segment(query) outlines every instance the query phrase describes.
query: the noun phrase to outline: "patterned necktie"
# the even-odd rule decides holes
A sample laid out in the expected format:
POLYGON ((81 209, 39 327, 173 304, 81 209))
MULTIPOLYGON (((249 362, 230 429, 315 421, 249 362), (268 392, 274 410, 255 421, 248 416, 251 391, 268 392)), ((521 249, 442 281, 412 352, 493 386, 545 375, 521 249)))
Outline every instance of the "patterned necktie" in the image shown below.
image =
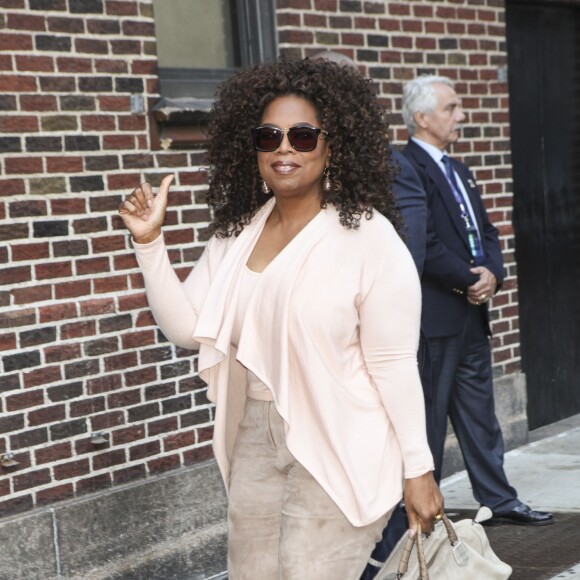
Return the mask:
POLYGON ((462 220, 465 226, 470 249, 472 255, 477 265, 482 264, 485 257, 478 231, 468 210, 462 191, 459 186, 450 160, 447 155, 443 155, 441 160, 445 168, 447 178, 453 192, 456 201, 459 207, 462 220))

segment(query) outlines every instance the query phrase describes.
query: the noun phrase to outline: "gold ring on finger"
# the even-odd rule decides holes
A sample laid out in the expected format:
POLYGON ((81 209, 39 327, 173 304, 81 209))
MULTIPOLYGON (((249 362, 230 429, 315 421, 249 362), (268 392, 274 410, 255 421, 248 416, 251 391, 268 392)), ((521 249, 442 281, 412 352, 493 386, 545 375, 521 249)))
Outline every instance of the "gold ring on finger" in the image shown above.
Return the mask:
POLYGON ((433 520, 435 521, 439 521, 441 520, 443 516, 440 514, 436 514, 438 515, 434 516, 433 520))

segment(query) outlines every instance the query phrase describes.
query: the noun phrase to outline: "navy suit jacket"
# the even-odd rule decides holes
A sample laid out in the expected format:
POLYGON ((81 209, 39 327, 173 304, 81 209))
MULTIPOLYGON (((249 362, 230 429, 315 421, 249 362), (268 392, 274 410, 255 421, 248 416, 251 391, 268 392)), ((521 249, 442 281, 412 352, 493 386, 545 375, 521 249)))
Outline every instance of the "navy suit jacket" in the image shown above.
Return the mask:
POLYGON ((391 160, 395 168, 395 175, 393 183, 393 191, 405 224, 404 232, 406 237, 406 244, 415 262, 419 275, 422 273, 426 252, 426 240, 427 206, 426 196, 420 179, 407 159, 395 149, 391 148, 391 160))
MULTIPOLYGON (((468 312, 467 287, 478 281, 479 277, 469 271, 475 265, 470 251, 465 227, 451 188, 443 172, 429 154, 410 139, 402 153, 414 168, 421 181, 426 194, 428 211, 427 226, 426 254, 421 282, 423 298, 422 329, 427 337, 448 336, 459 333, 462 329, 468 312)), ((468 195, 477 221, 485 256, 484 265, 494 274, 498 281, 497 291, 503 279, 503 262, 497 229, 491 224, 472 173, 464 164, 452 159, 452 164, 468 195)), ((481 307, 486 331, 490 335, 487 303, 481 307)))

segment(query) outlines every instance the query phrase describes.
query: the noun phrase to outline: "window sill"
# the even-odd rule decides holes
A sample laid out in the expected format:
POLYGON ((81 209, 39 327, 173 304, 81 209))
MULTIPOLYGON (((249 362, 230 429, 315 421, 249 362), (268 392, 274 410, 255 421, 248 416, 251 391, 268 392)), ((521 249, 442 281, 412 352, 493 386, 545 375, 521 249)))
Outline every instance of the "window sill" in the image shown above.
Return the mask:
POLYGON ((209 114, 214 102, 212 98, 189 98, 163 98, 152 107, 151 114, 154 120, 154 129, 152 137, 153 148, 167 150, 200 148, 204 147, 207 141, 207 130, 209 114))

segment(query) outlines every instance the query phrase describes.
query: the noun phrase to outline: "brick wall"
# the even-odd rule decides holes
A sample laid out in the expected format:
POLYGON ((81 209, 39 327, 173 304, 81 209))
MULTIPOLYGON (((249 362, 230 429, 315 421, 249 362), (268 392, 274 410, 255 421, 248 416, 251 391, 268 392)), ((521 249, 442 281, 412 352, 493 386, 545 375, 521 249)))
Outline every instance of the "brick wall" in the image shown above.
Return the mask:
MULTIPOLYGON (((208 213, 204 203, 203 151, 152 151, 148 115, 131 113, 131 94, 142 94, 149 108, 158 95, 151 1, 121 0, 0 0, 0 348, 2 359, 0 386, 0 454, 11 451, 19 465, 0 469, 0 517, 157 474, 210 457, 212 409, 204 385, 195 375, 196 356, 166 343, 148 311, 134 257, 116 210, 122 196, 144 179, 157 184, 169 171, 176 174, 166 228, 172 259, 182 276, 199 256, 207 239, 208 213), (95 446, 90 435, 103 431, 107 442, 95 446)), ((503 292, 494 299, 494 365, 498 377, 520 370, 513 236, 507 86, 497 80, 506 60, 503 1, 487 0, 409 1, 278 0, 279 52, 302 57, 324 48, 338 49, 354 59, 379 84, 383 100, 393 113, 393 139, 401 144, 406 138, 398 112, 403 82, 422 72, 442 73, 455 79, 470 122, 455 152, 474 169, 492 219, 500 229, 508 275, 503 292)))

